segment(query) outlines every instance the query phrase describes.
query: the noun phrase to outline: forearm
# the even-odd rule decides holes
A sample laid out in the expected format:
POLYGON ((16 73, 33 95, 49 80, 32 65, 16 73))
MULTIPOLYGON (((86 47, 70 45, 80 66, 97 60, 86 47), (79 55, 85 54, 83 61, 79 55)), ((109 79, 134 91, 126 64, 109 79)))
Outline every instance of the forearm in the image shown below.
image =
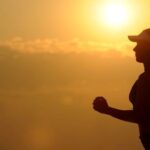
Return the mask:
POLYGON ((125 121, 134 123, 138 123, 138 120, 136 116, 137 116, 133 110, 120 110, 115 108, 109 107, 109 109, 107 113, 109 115, 110 115, 115 118, 125 121))
POLYGON ((134 110, 122 110, 110 107, 105 99, 106 98, 100 97, 96 97, 96 98, 93 103, 93 108, 97 111, 101 113, 111 115, 113 117, 121 120, 130 122, 134 123, 138 123, 139 122, 138 119, 139 121, 138 117, 139 115, 137 113, 136 114, 134 110))

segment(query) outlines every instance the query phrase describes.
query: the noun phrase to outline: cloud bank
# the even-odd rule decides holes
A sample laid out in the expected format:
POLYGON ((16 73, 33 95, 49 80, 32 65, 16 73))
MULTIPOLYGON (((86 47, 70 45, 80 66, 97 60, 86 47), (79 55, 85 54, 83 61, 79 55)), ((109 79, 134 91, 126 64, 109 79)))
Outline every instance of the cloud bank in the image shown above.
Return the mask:
MULTIPOLYGON (((112 70, 118 71, 116 66, 121 68, 117 68, 122 69, 121 65, 126 67, 123 69, 127 68, 127 64, 129 64, 133 58, 132 55, 131 46, 124 43, 118 45, 108 44, 93 42, 89 41, 83 42, 77 39, 72 40, 63 42, 55 39, 47 39, 23 40, 20 36, 9 40, 0 41, 0 62, 1 82, 0 89, 8 91, 10 90, 23 90, 40 89, 44 91, 50 91, 49 89, 64 89, 71 89, 74 87, 78 87, 78 85, 83 85, 96 83, 97 81, 104 82, 103 78, 105 78, 106 74, 111 74, 112 70), (95 73, 96 79, 94 76, 95 73)), ((115 78, 115 71, 112 75, 112 78, 115 78)), ((130 71, 132 69, 128 66, 130 71)))
POLYGON ((131 125, 127 125, 115 120, 107 120, 104 116, 98 115, 92 109, 92 101, 96 96, 101 95, 107 97, 110 105, 129 109, 128 94, 133 83, 141 71, 141 69, 136 63, 133 57, 128 52, 129 45, 121 44, 118 46, 110 45, 94 42, 84 42, 76 39, 74 40, 63 42, 58 40, 48 39, 29 40, 27 41, 20 38, 15 38, 10 40, 0 41, 0 110, 1 126, 0 130, 1 134, 0 139, 0 149, 15 150, 47 150, 51 149, 56 150, 74 150, 78 149, 85 150, 97 149, 110 150, 122 149, 122 145, 125 145, 123 150, 130 149, 137 149, 138 145, 134 136, 137 134, 135 128, 131 125), (110 142, 109 146, 106 142, 110 142), (117 134, 119 136, 113 136, 117 134))
POLYGON ((131 52, 132 46, 130 43, 126 42, 121 43, 117 44, 112 43, 104 43, 93 41, 82 41, 78 39, 77 38, 69 41, 61 41, 57 39, 39 39, 29 40, 25 40, 20 37, 17 37, 7 40, 0 41, 0 46, 9 48, 13 50, 17 50, 18 52, 27 53, 73 53, 71 52, 78 53, 87 53, 102 52, 115 51, 119 52, 124 55, 132 55, 131 52))

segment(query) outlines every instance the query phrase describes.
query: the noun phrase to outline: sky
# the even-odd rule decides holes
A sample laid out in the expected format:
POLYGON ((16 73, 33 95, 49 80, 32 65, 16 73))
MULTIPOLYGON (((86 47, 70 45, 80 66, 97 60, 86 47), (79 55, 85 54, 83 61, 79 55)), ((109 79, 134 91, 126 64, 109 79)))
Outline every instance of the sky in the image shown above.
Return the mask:
POLYGON ((124 150, 131 149, 144 150, 139 140, 138 125, 121 121, 105 115, 99 114, 93 110, 92 103, 95 97, 102 96, 106 97, 110 106, 121 109, 132 109, 132 105, 129 101, 128 96, 131 88, 133 84, 143 70, 142 64, 137 63, 134 56, 133 48, 136 44, 128 41, 127 35, 138 34, 144 29, 149 28, 150 21, 149 19, 149 0, 140 1, 118 0, 78 0, 74 1, 66 0, 0 0, 0 77, 0 117, 1 121, 0 126, 0 149, 5 150, 67 150, 89 150, 93 149, 110 150, 115 150, 120 149, 124 150), (109 4, 113 5, 122 4, 121 9, 126 8, 125 13, 126 17, 118 16, 112 16, 113 10, 108 10, 111 20, 108 20, 107 16, 104 11, 109 4), (120 25, 118 21, 122 21, 120 25))

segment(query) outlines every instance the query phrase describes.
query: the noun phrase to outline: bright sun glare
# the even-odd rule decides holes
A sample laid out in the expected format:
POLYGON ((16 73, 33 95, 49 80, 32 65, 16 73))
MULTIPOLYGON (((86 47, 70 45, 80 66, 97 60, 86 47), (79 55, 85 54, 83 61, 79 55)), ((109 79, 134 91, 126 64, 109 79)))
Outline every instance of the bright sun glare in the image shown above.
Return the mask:
POLYGON ((116 28, 122 27, 123 26, 127 24, 128 23, 129 15, 130 17, 129 12, 129 10, 125 4, 121 3, 107 3, 107 4, 96 6, 96 8, 94 8, 96 20, 102 22, 100 23, 104 23, 104 25, 110 26, 116 28))

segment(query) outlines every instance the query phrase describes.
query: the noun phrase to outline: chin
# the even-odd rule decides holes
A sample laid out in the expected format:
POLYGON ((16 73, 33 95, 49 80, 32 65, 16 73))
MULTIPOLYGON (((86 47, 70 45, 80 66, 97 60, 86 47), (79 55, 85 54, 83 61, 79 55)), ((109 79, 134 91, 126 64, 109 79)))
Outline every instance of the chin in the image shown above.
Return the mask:
POLYGON ((143 63, 143 60, 138 58, 136 58, 136 61, 140 63, 143 63))

